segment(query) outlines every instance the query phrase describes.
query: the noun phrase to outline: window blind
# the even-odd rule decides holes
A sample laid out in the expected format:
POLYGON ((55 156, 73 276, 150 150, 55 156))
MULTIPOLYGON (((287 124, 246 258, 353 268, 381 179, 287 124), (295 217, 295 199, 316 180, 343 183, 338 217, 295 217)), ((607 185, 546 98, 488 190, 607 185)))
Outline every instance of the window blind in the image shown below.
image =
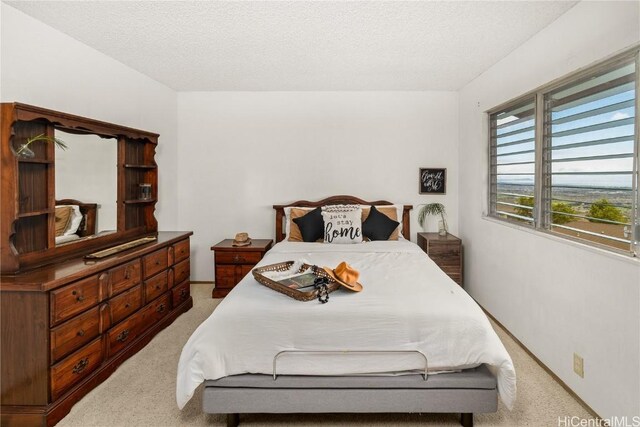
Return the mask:
POLYGON ((636 101, 636 60, 630 60, 570 83, 544 95, 544 131, 542 163, 542 203, 543 223, 548 230, 621 249, 629 250, 634 212, 634 176, 636 101))
POLYGON ((533 226, 535 169, 535 99, 533 97, 522 101, 513 106, 490 115, 490 162, 491 166, 490 177, 490 210, 492 215, 505 219, 519 221, 533 226))

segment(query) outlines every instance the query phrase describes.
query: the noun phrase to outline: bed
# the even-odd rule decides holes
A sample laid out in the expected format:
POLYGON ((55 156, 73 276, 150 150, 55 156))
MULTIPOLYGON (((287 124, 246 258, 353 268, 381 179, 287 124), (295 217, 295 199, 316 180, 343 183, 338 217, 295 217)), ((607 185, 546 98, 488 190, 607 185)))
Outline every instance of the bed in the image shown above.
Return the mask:
POLYGON ((57 228, 55 241, 57 245, 72 242, 79 239, 96 234, 96 227, 97 203, 86 203, 73 199, 64 199, 55 201, 56 213, 56 221, 58 218, 58 211, 65 208, 71 208, 71 217, 62 231, 59 234, 57 228))
POLYGON ((203 410, 208 413, 227 413, 227 425, 238 425, 240 413, 405 412, 431 412, 462 413, 462 425, 473 426, 473 413, 496 412, 498 395, 509 409, 515 400, 515 373, 511 359, 479 306, 414 244, 409 241, 409 206, 397 206, 403 237, 395 241, 375 241, 352 245, 289 242, 285 240, 287 208, 293 206, 310 208, 333 204, 392 205, 385 201, 367 202, 351 196, 337 196, 316 202, 300 201, 276 207, 276 243, 258 266, 302 258, 311 264, 333 266, 344 260, 359 270, 364 290, 360 293, 338 290, 331 294, 329 303, 300 302, 279 294, 256 282, 252 275, 247 275, 218 306, 213 314, 198 327, 183 349, 178 366, 176 396, 179 407, 183 407, 203 382, 203 410))

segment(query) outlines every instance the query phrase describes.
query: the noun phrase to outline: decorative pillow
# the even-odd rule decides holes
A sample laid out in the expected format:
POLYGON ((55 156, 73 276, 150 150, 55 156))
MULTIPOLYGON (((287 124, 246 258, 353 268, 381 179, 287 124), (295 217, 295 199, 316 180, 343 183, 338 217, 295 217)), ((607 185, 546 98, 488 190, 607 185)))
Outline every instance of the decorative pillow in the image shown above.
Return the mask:
POLYGON ((55 236, 57 237, 63 235, 69 224, 71 219, 72 209, 70 206, 61 206, 55 208, 55 236))
POLYGON ((330 206, 326 206, 322 208, 322 216, 324 220, 324 239, 325 243, 361 243, 363 239, 362 236, 362 209, 356 205, 334 205, 330 206))
POLYGON ((291 234, 291 230, 294 229, 294 232, 298 232, 296 237, 300 240, 290 240, 293 241, 302 241, 302 237, 299 233, 299 229, 296 224, 292 221, 291 212, 293 210, 300 212, 296 217, 299 217, 313 210, 315 208, 297 207, 284 207, 284 216, 285 224, 284 222, 285 232, 285 237, 289 238, 291 234))
MULTIPOLYGON (((398 216, 396 207, 392 205, 388 206, 377 206, 376 209, 379 213, 384 215, 396 223, 396 227, 391 233, 388 238, 382 240, 398 240, 400 235, 401 225, 398 221, 398 216)), ((370 214, 371 207, 367 206, 362 208, 362 219, 363 227, 370 214)), ((364 236, 369 237, 365 232, 364 236)))
POLYGON ((397 229, 399 222, 392 219, 388 216, 380 212, 375 206, 371 206, 370 211, 366 219, 362 224, 362 231, 364 236, 373 241, 380 240, 388 240, 392 233, 397 229))
POLYGON ((293 223, 298 226, 303 242, 314 242, 322 238, 324 230, 323 216, 321 208, 317 208, 300 217, 292 219, 293 223))
POLYGON ((313 210, 313 208, 291 208, 289 212, 289 220, 288 218, 289 225, 287 228, 287 233, 288 241, 299 242, 304 242, 299 226, 293 220, 304 216, 313 210))

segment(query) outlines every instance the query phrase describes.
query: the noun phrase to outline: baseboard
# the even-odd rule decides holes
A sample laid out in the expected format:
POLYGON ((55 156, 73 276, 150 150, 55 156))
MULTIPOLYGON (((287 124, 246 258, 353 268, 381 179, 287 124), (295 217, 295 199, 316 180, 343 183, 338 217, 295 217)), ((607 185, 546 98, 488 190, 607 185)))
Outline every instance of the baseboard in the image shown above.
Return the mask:
MULTIPOLYGON (((562 380, 534 354, 498 320, 481 305, 478 304, 488 317, 492 319, 500 328, 504 330, 507 335, 512 339, 542 368, 557 382, 588 412, 598 420, 605 420, 585 402, 562 380)), ((606 423, 601 425, 607 425, 606 423)))

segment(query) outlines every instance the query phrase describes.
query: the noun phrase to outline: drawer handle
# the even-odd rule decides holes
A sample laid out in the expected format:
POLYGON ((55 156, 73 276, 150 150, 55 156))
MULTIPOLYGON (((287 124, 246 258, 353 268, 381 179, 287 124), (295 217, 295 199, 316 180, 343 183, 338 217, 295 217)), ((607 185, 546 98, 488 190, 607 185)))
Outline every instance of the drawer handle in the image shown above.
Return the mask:
POLYGON ((156 260, 155 265, 159 266, 161 263, 159 260, 156 260))
POLYGON ((85 331, 82 329, 81 329, 77 332, 77 336, 81 337, 85 335, 85 331))
POLYGON ((155 288, 156 290, 160 290, 161 288, 161 286, 160 285, 156 285, 155 288))
POLYGON ((116 338, 116 340, 120 342, 124 342, 127 338, 130 332, 128 329, 124 329, 116 338))
POLYGON ((89 361, 88 357, 83 359, 82 359, 75 365, 74 366, 72 372, 75 374, 80 374, 88 365, 89 361))
POLYGON ((85 300, 85 297, 83 295, 79 295, 76 299, 77 302, 81 302, 85 300))
POLYGON ((128 304, 127 302, 125 305, 125 308, 129 308, 130 306, 129 302, 128 304))
POLYGON ((159 314, 160 313, 164 312, 165 308, 165 304, 163 303, 159 305, 156 310, 159 314))
POLYGON ((131 278, 131 266, 128 266, 125 270, 124 278, 127 280, 131 278))
POLYGON ((234 258, 234 260, 235 262, 244 261, 244 257, 243 257, 239 255, 235 255, 234 258))
POLYGON ((186 289, 182 289, 180 292, 180 297, 183 298, 187 295, 187 291, 186 289))

